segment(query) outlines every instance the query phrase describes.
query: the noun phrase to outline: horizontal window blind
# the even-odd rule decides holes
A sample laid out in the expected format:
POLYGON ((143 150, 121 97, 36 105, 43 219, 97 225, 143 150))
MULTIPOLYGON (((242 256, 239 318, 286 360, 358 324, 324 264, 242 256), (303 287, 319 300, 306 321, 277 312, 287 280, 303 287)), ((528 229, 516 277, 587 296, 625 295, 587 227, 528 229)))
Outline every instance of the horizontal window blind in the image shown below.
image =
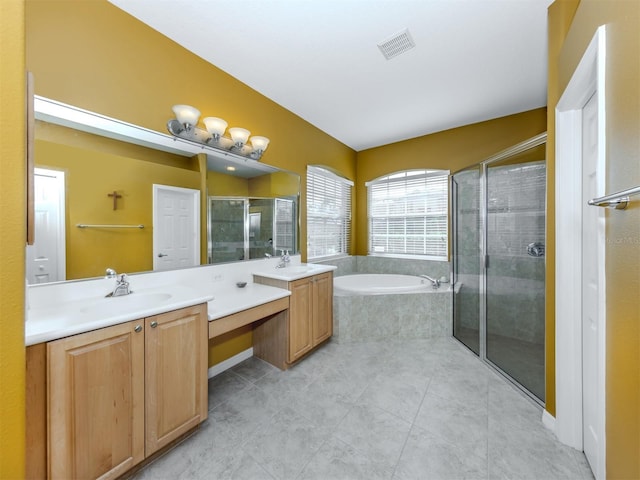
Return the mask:
POLYGON ((415 170, 396 173, 368 183, 369 253, 390 254, 421 255, 439 257, 447 257, 448 193, 448 172, 439 170, 415 170))
POLYGON ((354 183, 323 168, 314 166, 308 166, 307 171, 307 258, 311 259, 348 254, 351 236, 351 192, 354 183))

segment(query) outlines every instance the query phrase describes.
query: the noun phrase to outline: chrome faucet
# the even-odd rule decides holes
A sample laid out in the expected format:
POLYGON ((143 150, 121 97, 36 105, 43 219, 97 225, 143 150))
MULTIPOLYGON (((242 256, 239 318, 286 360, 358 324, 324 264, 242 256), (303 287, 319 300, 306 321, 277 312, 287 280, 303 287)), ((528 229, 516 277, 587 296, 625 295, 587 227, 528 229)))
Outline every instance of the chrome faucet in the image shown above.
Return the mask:
POLYGON ((281 250, 281 254, 280 263, 275 267, 278 268, 285 268, 290 262, 290 258, 289 251, 287 250, 281 250))
POLYGON ((439 288, 440 284, 440 281, 437 279, 435 279, 427 275, 420 275, 418 276, 426 279, 432 282, 432 286, 434 290, 435 289, 439 288))
POLYGON ((107 294, 105 297, 114 297, 128 295, 134 292, 130 289, 130 285, 127 279, 127 274, 122 274, 118 275, 113 269, 107 269, 107 274, 105 278, 116 278, 116 284, 113 291, 107 294))

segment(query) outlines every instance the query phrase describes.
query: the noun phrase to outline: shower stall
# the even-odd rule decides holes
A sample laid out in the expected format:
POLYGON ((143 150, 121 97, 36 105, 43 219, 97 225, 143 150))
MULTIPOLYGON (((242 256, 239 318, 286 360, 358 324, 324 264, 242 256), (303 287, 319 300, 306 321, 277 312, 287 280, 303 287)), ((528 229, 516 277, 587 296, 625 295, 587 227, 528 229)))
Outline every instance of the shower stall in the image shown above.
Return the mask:
POLYGON ((297 253, 296 223, 297 207, 295 199, 283 198, 235 197, 220 197, 210 196, 208 210, 208 263, 222 263, 250 259, 265 258, 265 254, 276 255, 281 252, 297 253))
POLYGON ((544 405, 545 397, 544 349, 545 345, 545 223, 546 171, 545 156, 546 134, 542 134, 494 156, 477 165, 467 168, 452 175, 451 186, 452 210, 452 279, 456 285, 453 303, 453 324, 454 336, 482 359, 512 381, 538 402, 544 405))

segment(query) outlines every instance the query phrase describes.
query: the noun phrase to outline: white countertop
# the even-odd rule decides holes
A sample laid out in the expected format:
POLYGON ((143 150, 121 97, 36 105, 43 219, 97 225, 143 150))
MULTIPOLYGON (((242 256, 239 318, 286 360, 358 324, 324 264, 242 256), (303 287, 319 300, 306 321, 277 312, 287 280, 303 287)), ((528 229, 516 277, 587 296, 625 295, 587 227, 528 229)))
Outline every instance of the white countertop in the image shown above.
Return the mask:
POLYGON ((305 264, 293 262, 285 268, 275 269, 274 259, 264 262, 250 262, 198 268, 168 272, 154 272, 129 277, 133 294, 112 298, 105 298, 104 294, 113 287, 112 280, 99 279, 79 282, 63 282, 46 286, 30 286, 25 333, 25 346, 49 341, 117 324, 207 302, 209 322, 214 320, 273 301, 288 297, 290 292, 284 289, 248 282, 244 288, 238 288, 235 282, 249 280, 255 275, 287 281, 291 281, 334 270, 338 267, 327 265, 305 264))
POLYGON ((95 296, 39 308, 30 308, 27 312, 27 320, 25 324, 25 342, 26 346, 57 339, 101 328, 166 312, 211 301, 214 297, 214 293, 205 293, 202 288, 195 288, 178 285, 173 285, 162 288, 136 289, 131 295, 109 298, 95 296))
POLYGON ((230 288, 226 286, 222 289, 216 291, 213 300, 208 302, 208 316, 210 321, 214 320, 273 301, 290 296, 292 294, 288 290, 254 283, 248 283, 243 289, 236 286, 230 288))
POLYGON ((281 268, 274 268, 264 269, 252 272, 254 276, 258 276, 280 280, 288 281, 292 281, 327 272, 336 270, 338 266, 306 263, 301 263, 297 264, 293 264, 289 266, 281 268))

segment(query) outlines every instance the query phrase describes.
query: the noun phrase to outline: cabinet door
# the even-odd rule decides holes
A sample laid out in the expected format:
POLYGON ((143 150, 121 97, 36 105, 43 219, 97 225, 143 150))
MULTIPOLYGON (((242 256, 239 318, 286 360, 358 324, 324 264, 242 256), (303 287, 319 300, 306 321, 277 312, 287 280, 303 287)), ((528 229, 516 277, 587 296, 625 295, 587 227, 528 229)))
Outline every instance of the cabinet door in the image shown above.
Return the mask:
POLYGON ((289 289, 291 292, 290 303, 289 322, 289 353, 288 360, 290 364, 312 349, 312 281, 309 277, 289 283, 289 289))
POLYGON ((117 477, 144 459, 144 337, 142 321, 134 321, 47 343, 48 367, 48 426, 49 478, 96 478, 107 479, 117 477))
POLYGON ((206 305, 199 305, 147 318, 145 328, 146 356, 145 386, 146 398, 146 456, 150 455, 184 433, 196 426, 207 418, 207 400, 208 335, 206 305))
POLYGON ((333 287, 332 272, 313 276, 313 295, 312 299, 313 309, 313 321, 312 325, 313 339, 313 347, 332 336, 333 329, 333 287))

